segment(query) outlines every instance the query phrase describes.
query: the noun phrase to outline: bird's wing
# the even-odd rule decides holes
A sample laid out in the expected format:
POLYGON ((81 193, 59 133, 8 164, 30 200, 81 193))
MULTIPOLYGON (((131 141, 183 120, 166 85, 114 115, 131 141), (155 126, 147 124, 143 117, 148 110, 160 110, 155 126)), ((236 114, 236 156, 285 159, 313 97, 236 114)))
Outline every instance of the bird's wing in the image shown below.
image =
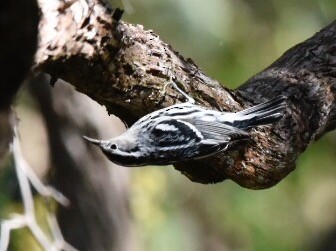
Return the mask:
POLYGON ((193 120, 193 124, 197 129, 203 136, 205 140, 213 140, 218 141, 218 143, 244 139, 249 138, 249 134, 246 132, 242 130, 228 125, 217 121, 210 121, 212 122, 201 120, 203 119, 198 119, 194 121, 193 120))
POLYGON ((202 143, 212 145, 222 145, 232 141, 238 140, 245 139, 249 138, 249 134, 244 131, 234 127, 215 121, 204 121, 200 119, 187 120, 183 120, 170 118, 166 118, 159 121, 152 127, 150 135, 153 142, 156 146, 163 147, 167 147, 182 148, 188 145, 197 143, 202 141, 202 143))
POLYGON ((151 130, 150 135, 151 135, 151 139, 156 146, 163 148, 182 148, 191 144, 194 144, 203 140, 203 137, 196 127, 191 124, 191 123, 180 120, 170 118, 166 118, 159 121, 155 123, 151 130))
POLYGON ((219 122, 196 120, 189 121, 171 118, 165 118, 158 121, 152 126, 148 134, 150 142, 154 147, 157 154, 171 155, 173 159, 177 160, 177 156, 183 157, 183 160, 201 158, 212 155, 222 150, 225 150, 233 141, 245 139, 249 138, 248 133, 236 128, 223 124, 219 122))

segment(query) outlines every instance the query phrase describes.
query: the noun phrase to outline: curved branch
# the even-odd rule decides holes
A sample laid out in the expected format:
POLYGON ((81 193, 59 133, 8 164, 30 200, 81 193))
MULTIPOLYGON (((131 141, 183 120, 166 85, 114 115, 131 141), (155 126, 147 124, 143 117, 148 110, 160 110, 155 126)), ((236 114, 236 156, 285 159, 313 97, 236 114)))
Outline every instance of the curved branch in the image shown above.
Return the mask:
POLYGON ((112 10, 98 0, 93 0, 88 4, 84 1, 76 1, 70 8, 59 10, 56 0, 40 0, 40 6, 44 15, 41 23, 40 32, 41 39, 36 59, 36 66, 56 78, 61 78, 75 86, 77 90, 86 94, 99 103, 106 106, 109 113, 113 113, 130 123, 145 114, 184 99, 171 88, 163 93, 163 86, 172 74, 179 84, 202 105, 222 110, 235 111, 281 94, 289 97, 286 115, 280 122, 271 126, 258 127, 251 132, 252 140, 251 144, 242 146, 233 146, 232 150, 209 158, 177 164, 175 167, 193 181, 203 183, 215 183, 229 178, 245 187, 256 189, 266 188, 276 184, 295 168, 295 162, 300 153, 313 141, 324 135, 328 131, 335 128, 335 73, 336 23, 331 24, 313 37, 291 49, 267 69, 253 77, 238 89, 234 91, 221 86, 219 82, 207 76, 189 59, 185 59, 151 31, 145 31, 141 25, 133 25, 113 19, 112 10))

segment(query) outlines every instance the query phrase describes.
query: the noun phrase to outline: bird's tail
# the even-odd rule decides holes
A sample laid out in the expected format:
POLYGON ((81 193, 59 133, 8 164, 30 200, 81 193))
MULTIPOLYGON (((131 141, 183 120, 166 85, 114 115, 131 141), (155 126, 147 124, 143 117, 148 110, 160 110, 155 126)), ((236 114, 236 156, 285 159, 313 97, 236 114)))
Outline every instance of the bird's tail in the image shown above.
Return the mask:
POLYGON ((243 129, 247 129, 251 127, 273 123, 277 121, 282 118, 284 109, 286 105, 286 96, 280 96, 264 103, 259 104, 236 113, 236 118, 233 122, 233 126, 243 129))

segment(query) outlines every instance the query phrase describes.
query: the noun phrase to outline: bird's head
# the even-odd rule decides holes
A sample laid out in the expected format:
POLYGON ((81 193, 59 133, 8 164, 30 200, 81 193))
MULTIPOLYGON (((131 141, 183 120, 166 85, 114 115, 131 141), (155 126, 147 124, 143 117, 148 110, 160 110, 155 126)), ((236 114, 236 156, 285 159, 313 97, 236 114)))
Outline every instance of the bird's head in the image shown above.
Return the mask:
POLYGON ((141 157, 141 153, 139 147, 136 143, 132 138, 128 138, 121 136, 107 140, 99 140, 87 137, 88 136, 83 136, 84 139, 92 144, 97 145, 108 158, 111 161, 117 164, 125 166, 137 166, 137 160, 141 157))

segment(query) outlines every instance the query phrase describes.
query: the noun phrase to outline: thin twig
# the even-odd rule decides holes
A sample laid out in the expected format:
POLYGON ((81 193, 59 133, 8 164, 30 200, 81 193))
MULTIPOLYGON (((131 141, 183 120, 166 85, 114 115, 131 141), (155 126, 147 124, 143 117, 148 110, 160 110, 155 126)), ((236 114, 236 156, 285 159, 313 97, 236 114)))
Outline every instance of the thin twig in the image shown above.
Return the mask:
POLYGON ((7 250, 10 238, 10 233, 12 230, 22 228, 26 226, 27 224, 26 217, 22 215, 18 215, 10 219, 2 221, 1 226, 0 246, 0 251, 5 251, 7 250))
POLYGON ((55 214, 52 214, 48 212, 47 217, 48 223, 55 241, 55 246, 57 246, 60 250, 71 251, 78 251, 75 248, 65 241, 60 229, 59 225, 56 218, 55 214))
POLYGON ((24 215, 17 215, 11 219, 5 220, 1 223, 0 251, 5 251, 7 250, 10 238, 10 232, 15 229, 26 227, 30 230, 35 238, 44 250, 53 251, 65 250, 68 251, 73 251, 77 250, 65 241, 60 230, 54 214, 48 212, 48 221, 52 234, 52 239, 45 234, 37 222, 36 217, 33 197, 30 183, 34 186, 38 193, 45 197, 49 197, 64 205, 68 205, 69 203, 68 199, 55 189, 49 186, 45 186, 40 180, 26 161, 21 152, 20 143, 16 128, 15 129, 15 134, 11 149, 13 154, 15 167, 23 203, 24 209, 24 215))
POLYGON ((25 174, 28 178, 32 185, 37 191, 40 194, 45 197, 50 197, 52 198, 59 203, 64 206, 68 206, 70 203, 68 199, 61 193, 52 187, 47 185, 44 185, 36 174, 33 170, 29 165, 26 160, 22 158, 21 161, 21 167, 25 174))

